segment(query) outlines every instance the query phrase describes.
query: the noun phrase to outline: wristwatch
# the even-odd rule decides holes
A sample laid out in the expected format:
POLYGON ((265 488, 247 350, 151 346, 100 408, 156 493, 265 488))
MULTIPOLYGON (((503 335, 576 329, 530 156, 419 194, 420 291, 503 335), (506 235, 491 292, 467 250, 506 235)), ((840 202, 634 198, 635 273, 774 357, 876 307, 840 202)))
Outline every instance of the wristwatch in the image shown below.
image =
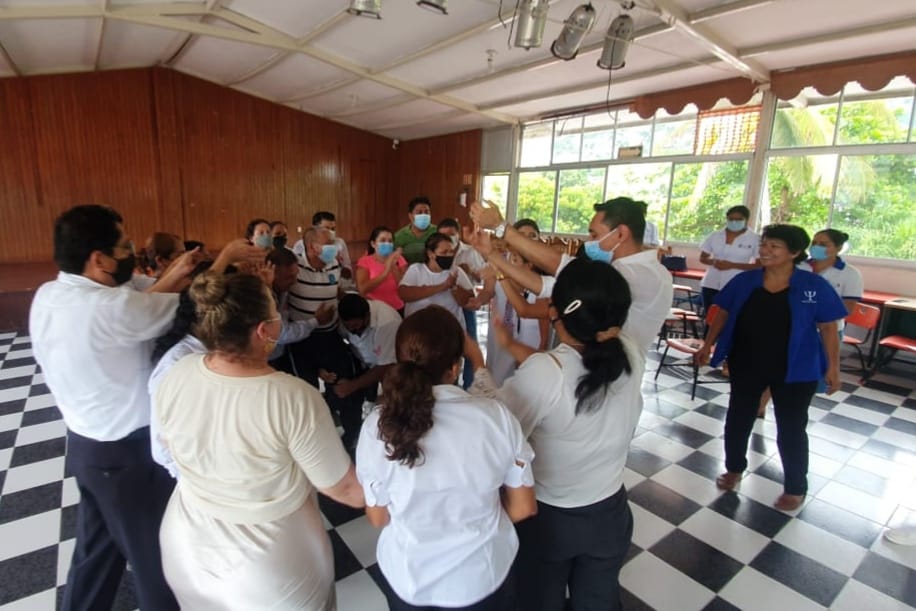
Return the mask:
POLYGON ((504 221, 497 225, 494 229, 494 236, 498 239, 503 239, 505 235, 507 227, 507 223, 504 221))

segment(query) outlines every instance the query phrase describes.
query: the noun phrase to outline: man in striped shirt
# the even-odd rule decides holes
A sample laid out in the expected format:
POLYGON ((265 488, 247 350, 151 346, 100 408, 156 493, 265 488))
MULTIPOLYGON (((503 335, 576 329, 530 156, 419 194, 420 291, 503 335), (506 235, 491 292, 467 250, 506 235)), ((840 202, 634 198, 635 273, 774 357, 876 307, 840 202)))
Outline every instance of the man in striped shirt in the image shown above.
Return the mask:
MULTIPOLYGON (((363 393, 353 393, 342 399, 332 390, 337 379, 351 379, 357 376, 359 366, 354 355, 341 336, 338 329, 339 322, 336 312, 326 324, 318 323, 310 336, 289 347, 298 375, 317 388, 319 376, 326 384, 325 399, 332 411, 337 413, 344 430, 344 442, 348 447, 356 442, 360 429, 363 393)), ((321 306, 336 308, 340 290, 341 268, 337 258, 337 248, 331 235, 326 229, 314 227, 307 230, 304 235, 304 255, 299 258, 297 280, 289 290, 287 299, 288 315, 292 321, 313 319, 321 306)))

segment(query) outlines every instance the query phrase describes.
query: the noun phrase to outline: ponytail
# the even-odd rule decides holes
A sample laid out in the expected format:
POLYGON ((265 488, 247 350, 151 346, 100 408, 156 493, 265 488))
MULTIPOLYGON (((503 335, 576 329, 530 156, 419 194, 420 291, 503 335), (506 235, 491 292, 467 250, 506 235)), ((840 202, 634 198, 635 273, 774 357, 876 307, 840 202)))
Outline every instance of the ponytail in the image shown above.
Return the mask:
POLYGON ((630 374, 632 369, 619 336, 615 335, 603 341, 592 341, 586 342, 582 354, 582 362, 587 372, 579 379, 575 393, 577 401, 576 414, 592 412, 600 406, 606 396, 609 386, 625 373, 630 374))
POLYGON ((384 442, 388 459, 411 468, 423 463, 423 452, 418 441, 433 427, 433 409, 435 402, 433 391, 434 380, 422 367, 412 362, 406 361, 397 364, 388 371, 383 380, 382 385, 385 401, 380 410, 378 427, 380 440, 384 442))

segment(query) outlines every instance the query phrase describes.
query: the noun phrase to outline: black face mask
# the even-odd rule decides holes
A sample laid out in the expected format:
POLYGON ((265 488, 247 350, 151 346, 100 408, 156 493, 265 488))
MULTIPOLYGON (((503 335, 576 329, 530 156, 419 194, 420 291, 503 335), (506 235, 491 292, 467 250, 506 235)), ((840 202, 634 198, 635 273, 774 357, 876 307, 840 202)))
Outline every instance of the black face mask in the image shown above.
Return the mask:
POLYGON ((273 246, 278 249, 286 246, 287 240, 287 236, 275 236, 273 239, 273 246))
POLYGON ((122 285, 131 279, 136 265, 135 255, 131 254, 129 256, 123 259, 115 259, 117 266, 115 272, 107 272, 118 286, 122 285))
POLYGON ((451 269, 454 261, 454 256, 441 256, 437 255, 435 258, 437 265, 443 270, 447 270, 451 269))

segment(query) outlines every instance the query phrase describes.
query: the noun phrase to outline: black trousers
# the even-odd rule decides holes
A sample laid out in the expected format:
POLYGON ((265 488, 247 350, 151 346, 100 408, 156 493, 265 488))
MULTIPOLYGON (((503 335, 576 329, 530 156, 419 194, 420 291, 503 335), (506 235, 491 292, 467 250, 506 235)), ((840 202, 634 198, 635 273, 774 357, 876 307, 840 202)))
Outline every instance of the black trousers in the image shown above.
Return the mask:
POLYGON ((163 575, 159 539, 160 524, 175 482, 164 469, 152 461, 150 450, 149 427, 143 427, 120 441, 100 442, 69 432, 66 463, 68 473, 75 476, 81 497, 78 509, 76 541, 62 606, 63 611, 111 609, 127 561, 131 564, 140 609, 159 610, 179 609, 178 605, 163 575))
POLYGON ((720 291, 717 289, 702 287, 701 290, 704 308, 704 312, 708 312, 710 308, 714 303, 715 298, 720 291))
POLYGON ((730 394, 725 426, 725 441, 726 467, 729 472, 740 473, 747 469, 747 451, 749 438, 754 424, 762 393, 768 386, 771 390, 777 429, 777 445, 784 471, 784 490, 786 494, 805 495, 807 491, 808 451, 808 437, 806 431, 808 419, 808 408, 818 382, 786 383, 779 378, 731 369, 730 375, 730 394))
MULTIPOLYGON (((362 365, 335 328, 327 331, 315 331, 307 338, 288 347, 298 375, 314 387, 318 388, 318 369, 324 369, 335 374, 340 378, 352 379, 358 376, 362 370, 362 365)), ((344 431, 343 441, 345 445, 352 445, 358 438, 362 422, 362 405, 365 393, 359 390, 343 398, 338 397, 333 388, 333 384, 326 384, 325 399, 332 411, 337 413, 344 431)))
POLYGON ((576 611, 612 611, 621 609, 619 574, 630 545, 633 531, 633 520, 625 488, 621 487, 614 495, 591 505, 575 508, 561 508, 538 502, 538 515, 516 525, 521 545, 516 560, 519 608, 525 611, 561 611, 565 608, 567 586, 570 593, 571 610, 576 611))
POLYGON ((510 571, 508 576, 496 591, 482 600, 468 606, 458 607, 414 606, 400 599, 389 586, 384 589, 390 611, 513 611, 517 610, 515 595, 515 578, 514 571, 510 571))

